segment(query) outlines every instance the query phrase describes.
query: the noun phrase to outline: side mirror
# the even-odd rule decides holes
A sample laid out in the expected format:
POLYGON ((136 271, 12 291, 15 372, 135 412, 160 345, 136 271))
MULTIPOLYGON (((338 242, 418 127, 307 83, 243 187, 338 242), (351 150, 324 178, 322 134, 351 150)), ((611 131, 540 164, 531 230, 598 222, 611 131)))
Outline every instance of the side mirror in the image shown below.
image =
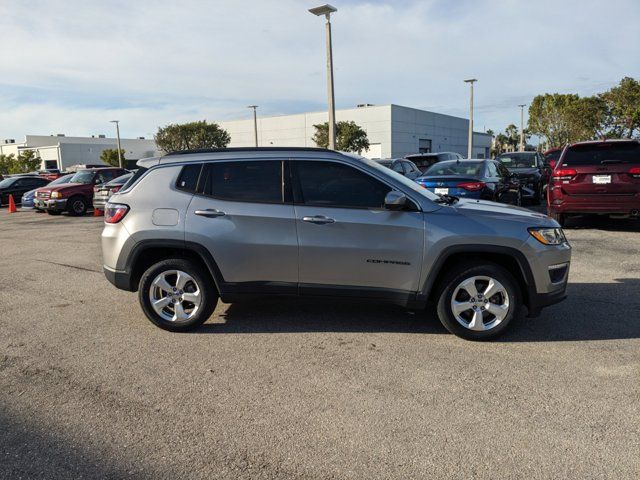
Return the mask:
POLYGON ((385 209, 392 210, 401 210, 405 208, 407 204, 407 197, 403 193, 393 190, 386 195, 384 202, 385 209))

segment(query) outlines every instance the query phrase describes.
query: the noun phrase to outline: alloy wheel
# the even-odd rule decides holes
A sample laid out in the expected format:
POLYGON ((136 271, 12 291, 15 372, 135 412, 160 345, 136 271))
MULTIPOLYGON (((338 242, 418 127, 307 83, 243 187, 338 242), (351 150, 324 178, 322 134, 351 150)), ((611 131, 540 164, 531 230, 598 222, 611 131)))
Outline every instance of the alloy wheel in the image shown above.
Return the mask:
POLYGON ((451 310, 456 321, 465 328, 475 331, 483 331, 490 330, 498 326, 506 317, 509 311, 510 299, 506 288, 497 280, 488 276, 474 276, 460 282, 455 289, 451 298, 451 310))
POLYGON ((161 273, 154 279, 149 288, 149 298, 152 307, 159 316, 165 320, 173 322, 183 322, 191 320, 197 313, 201 306, 202 298, 201 290, 194 278, 185 272, 178 270, 168 270, 161 273))

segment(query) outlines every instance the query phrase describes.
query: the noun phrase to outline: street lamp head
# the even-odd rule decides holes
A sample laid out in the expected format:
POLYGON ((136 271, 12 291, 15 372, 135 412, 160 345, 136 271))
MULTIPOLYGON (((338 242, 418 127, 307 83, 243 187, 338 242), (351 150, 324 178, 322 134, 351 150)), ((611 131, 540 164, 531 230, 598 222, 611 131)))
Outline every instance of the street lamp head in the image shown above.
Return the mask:
POLYGON ((119 123, 119 120, 111 120, 110 123, 119 123))
POLYGON ((320 6, 309 9, 308 11, 313 14, 319 16, 323 16, 323 15, 329 18, 330 14, 336 12, 337 10, 338 9, 329 4, 325 4, 320 6))
POLYGON ((258 105, 250 105, 248 106, 247 107, 247 108, 251 108, 255 109, 258 108, 258 105))
POLYGON ((525 104, 519 104, 518 106, 521 108, 525 107, 527 105, 525 104))
POLYGON ((477 79, 473 78, 471 79, 467 79, 463 81, 466 83, 473 83, 478 81, 477 79))

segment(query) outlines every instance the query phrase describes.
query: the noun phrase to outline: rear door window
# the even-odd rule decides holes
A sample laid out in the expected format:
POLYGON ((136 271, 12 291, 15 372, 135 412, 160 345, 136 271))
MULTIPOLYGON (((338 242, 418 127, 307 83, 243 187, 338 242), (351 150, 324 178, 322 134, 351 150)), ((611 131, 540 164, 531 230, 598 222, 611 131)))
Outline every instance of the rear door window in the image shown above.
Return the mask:
POLYGON ((264 161, 212 162, 206 165, 204 188, 204 194, 220 200, 259 203, 283 203, 284 199, 283 171, 285 162, 278 160, 264 161))
POLYGON ((588 165, 625 164, 631 163, 636 164, 640 164, 640 143, 634 142, 612 142, 610 143, 602 143, 577 145, 568 148, 562 160, 562 166, 588 165))

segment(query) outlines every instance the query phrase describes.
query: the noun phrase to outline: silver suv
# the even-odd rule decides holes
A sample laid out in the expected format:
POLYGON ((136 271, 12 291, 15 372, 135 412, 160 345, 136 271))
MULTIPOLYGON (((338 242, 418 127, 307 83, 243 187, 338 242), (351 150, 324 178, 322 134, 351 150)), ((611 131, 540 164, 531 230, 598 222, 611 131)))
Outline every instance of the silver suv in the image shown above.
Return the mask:
POLYGON ((468 339, 486 339, 502 333, 525 305, 530 316, 536 316, 543 307, 564 300, 571 250, 558 224, 545 215, 497 203, 435 195, 400 174, 362 157, 321 149, 297 148, 240 148, 178 153, 138 161, 138 173, 107 203, 102 243, 105 276, 118 288, 137 292, 143 311, 154 324, 170 331, 185 331, 198 327, 210 317, 218 301, 235 302, 263 295, 336 296, 388 301, 413 309, 423 309, 430 303, 436 305, 439 319, 450 332, 468 339))

